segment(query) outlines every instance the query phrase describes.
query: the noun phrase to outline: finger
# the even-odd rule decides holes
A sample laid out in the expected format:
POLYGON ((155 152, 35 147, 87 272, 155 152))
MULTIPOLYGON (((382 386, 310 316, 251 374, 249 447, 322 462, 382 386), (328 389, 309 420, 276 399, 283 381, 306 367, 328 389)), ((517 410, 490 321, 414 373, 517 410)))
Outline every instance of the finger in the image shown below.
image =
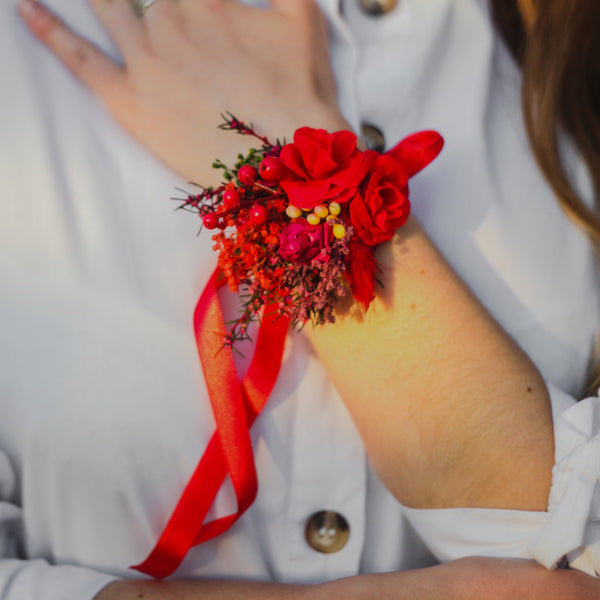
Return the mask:
POLYGON ((99 50, 95 46, 72 31, 55 15, 35 0, 20 0, 18 7, 19 14, 34 35, 80 80, 101 97, 107 101, 119 90, 124 78, 124 71, 99 50))
MULTIPOLYGON (((182 15, 181 8, 179 4, 179 0, 157 0, 145 10, 143 18, 150 32, 161 30, 169 31, 176 30, 182 25, 182 15)), ((201 4, 204 0, 200 0, 201 4)))
POLYGON ((126 62, 130 62, 141 51, 145 51, 145 26, 143 20, 138 17, 130 0, 91 0, 91 5, 98 18, 121 52, 126 62))

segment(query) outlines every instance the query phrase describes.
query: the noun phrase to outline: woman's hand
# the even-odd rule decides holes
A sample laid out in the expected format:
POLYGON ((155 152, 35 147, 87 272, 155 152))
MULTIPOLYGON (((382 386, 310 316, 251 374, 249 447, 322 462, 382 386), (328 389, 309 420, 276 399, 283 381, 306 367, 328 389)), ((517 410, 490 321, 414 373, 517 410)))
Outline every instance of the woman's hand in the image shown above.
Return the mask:
POLYGON ((93 9, 122 54, 125 65, 116 64, 93 45, 67 28, 63 22, 35 0, 20 0, 19 12, 30 29, 77 77, 100 97, 120 124, 165 163, 189 179, 205 185, 218 183, 211 165, 216 157, 231 165, 236 155, 254 145, 251 139, 222 133, 217 129, 222 113, 229 111, 272 139, 290 138, 297 127, 305 125, 335 129, 348 127, 337 109, 335 85, 329 62, 326 25, 323 16, 313 0, 272 0, 270 11, 252 8, 233 0, 158 0, 139 18, 131 0, 91 0, 93 9))

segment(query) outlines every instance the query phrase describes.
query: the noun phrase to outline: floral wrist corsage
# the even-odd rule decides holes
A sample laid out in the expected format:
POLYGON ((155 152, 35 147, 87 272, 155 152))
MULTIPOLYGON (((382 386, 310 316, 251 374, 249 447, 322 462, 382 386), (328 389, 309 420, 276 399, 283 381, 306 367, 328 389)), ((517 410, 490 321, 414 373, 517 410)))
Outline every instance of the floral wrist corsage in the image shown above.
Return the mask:
POLYGON ((292 144, 273 143, 230 114, 219 128, 257 137, 262 147, 251 150, 231 168, 217 160, 212 166, 223 171, 223 182, 218 188, 203 188, 200 193, 188 196, 181 207, 199 213, 204 228, 214 230, 214 248, 218 253, 218 265, 231 290, 240 293, 243 303, 242 314, 229 328, 224 345, 230 347, 237 341, 248 338, 248 324, 258 318, 264 306, 273 305, 296 326, 311 320, 315 325, 334 321, 334 303, 349 292, 366 310, 375 295, 377 267, 373 251, 377 245, 390 239, 410 214, 408 179, 436 157, 443 145, 442 136, 431 130, 411 135, 385 154, 357 148, 357 137, 349 131, 330 132, 304 127, 296 130, 292 144))

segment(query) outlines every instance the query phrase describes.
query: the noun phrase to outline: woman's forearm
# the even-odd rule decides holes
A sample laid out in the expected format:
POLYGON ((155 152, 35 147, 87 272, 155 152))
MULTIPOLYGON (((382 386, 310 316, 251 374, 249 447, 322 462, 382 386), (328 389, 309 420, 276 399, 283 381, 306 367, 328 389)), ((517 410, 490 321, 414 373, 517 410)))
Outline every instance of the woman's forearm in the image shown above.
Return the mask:
POLYGON ((571 598, 590 600, 598 598, 600 593, 600 580, 576 571, 549 571, 538 565, 527 561, 504 559, 468 558, 424 569, 349 577, 322 584, 305 586, 271 583, 221 580, 171 581, 162 582, 133 580, 113 582, 98 594, 94 600, 311 600, 328 600, 341 598, 348 600, 511 600, 518 597, 541 598, 552 600, 571 598))
POLYGON ((554 458, 552 420, 546 388, 535 366, 494 321, 446 263, 413 218, 391 241, 377 249, 383 287, 377 290, 377 297, 365 315, 355 306, 340 307, 337 323, 306 330, 356 423, 377 470, 390 490, 406 505, 419 508, 469 506, 545 510, 554 458))

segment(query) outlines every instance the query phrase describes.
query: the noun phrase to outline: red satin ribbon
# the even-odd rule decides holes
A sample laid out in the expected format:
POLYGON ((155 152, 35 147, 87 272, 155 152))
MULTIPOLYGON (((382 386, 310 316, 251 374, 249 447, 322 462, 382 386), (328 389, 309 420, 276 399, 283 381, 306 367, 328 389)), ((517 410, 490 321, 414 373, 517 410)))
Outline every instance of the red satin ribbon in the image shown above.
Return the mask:
MULTIPOLYGON (((248 371, 240 384, 237 377, 231 349, 222 347, 226 331, 217 292, 224 280, 219 278, 219 271, 215 270, 196 307, 194 318, 194 328, 198 350, 216 422, 216 430, 154 549, 146 560, 133 568, 157 578, 167 577, 177 569, 191 547, 220 535, 232 525, 253 502, 257 492, 257 480, 249 429, 264 406, 277 378, 290 319, 276 316, 276 306, 266 307, 258 333, 255 352, 248 371), (236 513, 205 523, 206 516, 228 472, 231 478, 237 499, 238 509, 236 513)), ((388 152, 403 164, 410 177, 428 165, 441 151, 444 141, 436 131, 422 131, 407 137, 388 152)))
POLYGON ((249 429, 264 406, 276 381, 281 363, 289 319, 277 316, 275 306, 267 306, 260 324, 253 359, 241 384, 238 379, 231 349, 222 347, 226 331, 217 291, 224 281, 216 269, 199 299, 194 315, 194 330, 200 359, 216 422, 216 430, 155 547, 144 562, 132 568, 157 578, 167 577, 177 569, 191 547, 217 536, 227 530, 247 509, 255 499, 258 486, 249 429), (228 472, 236 495, 238 508, 236 513, 205 523, 206 516, 228 472))

